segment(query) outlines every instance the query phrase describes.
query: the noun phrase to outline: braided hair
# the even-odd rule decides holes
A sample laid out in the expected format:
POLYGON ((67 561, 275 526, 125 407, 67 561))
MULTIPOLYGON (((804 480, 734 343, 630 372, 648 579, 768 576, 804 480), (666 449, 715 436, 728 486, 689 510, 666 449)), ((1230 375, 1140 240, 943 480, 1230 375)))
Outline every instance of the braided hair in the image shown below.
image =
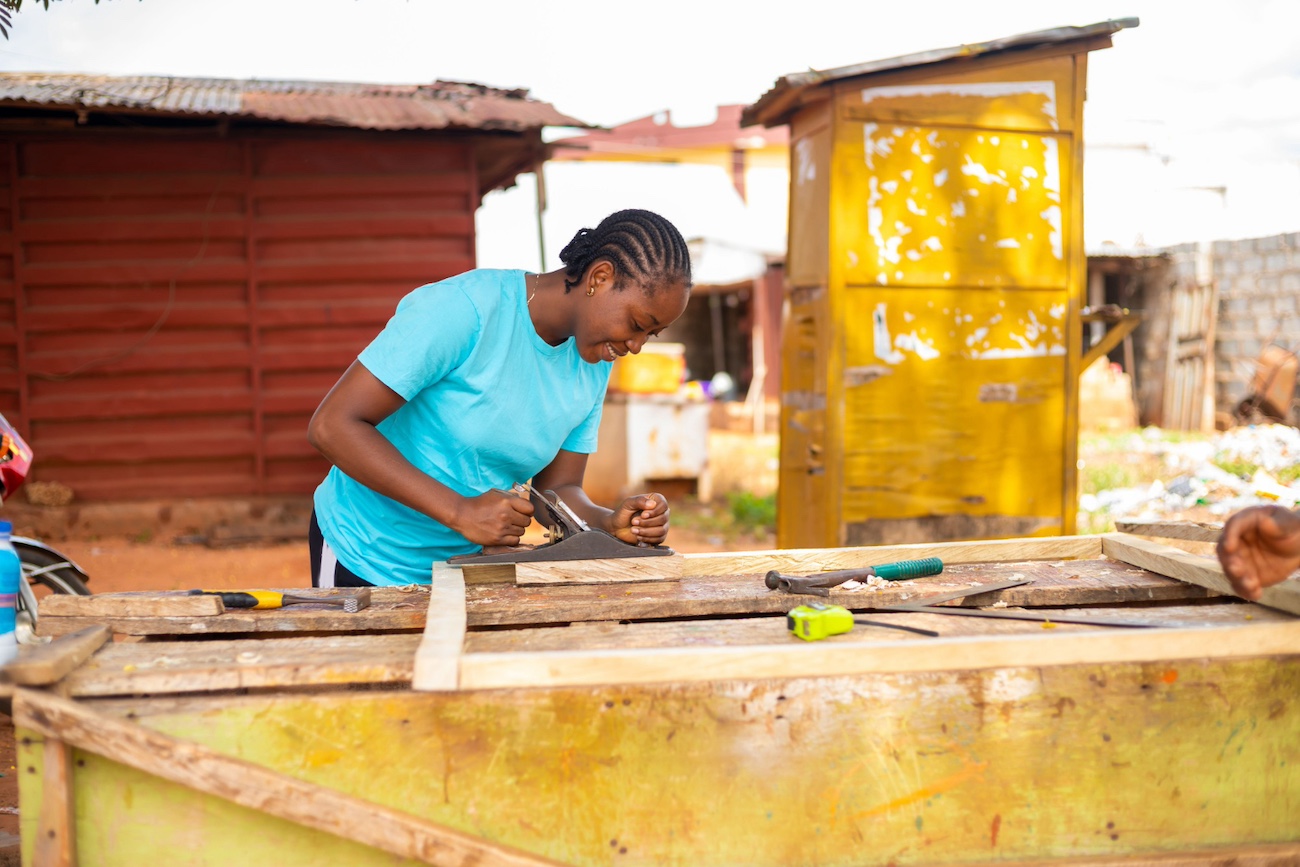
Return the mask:
POLYGON ((604 258, 615 267, 614 289, 624 289, 628 281, 640 286, 646 294, 653 294, 661 287, 680 281, 689 289, 692 283, 690 255, 685 240, 673 224, 658 214, 642 209, 627 209, 610 214, 594 229, 581 228, 560 253, 560 260, 565 266, 565 293, 577 286, 583 275, 593 262, 604 258))

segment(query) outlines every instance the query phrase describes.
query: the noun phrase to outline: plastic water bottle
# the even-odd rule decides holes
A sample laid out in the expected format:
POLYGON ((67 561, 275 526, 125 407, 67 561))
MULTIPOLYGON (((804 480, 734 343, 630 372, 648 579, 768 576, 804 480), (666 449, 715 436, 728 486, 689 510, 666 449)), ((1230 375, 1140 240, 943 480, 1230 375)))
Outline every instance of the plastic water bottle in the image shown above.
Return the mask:
POLYGON ((14 660, 17 656, 16 623, 16 605, 21 578, 21 562, 11 540, 12 523, 8 521, 0 521, 0 664, 6 664, 14 660))

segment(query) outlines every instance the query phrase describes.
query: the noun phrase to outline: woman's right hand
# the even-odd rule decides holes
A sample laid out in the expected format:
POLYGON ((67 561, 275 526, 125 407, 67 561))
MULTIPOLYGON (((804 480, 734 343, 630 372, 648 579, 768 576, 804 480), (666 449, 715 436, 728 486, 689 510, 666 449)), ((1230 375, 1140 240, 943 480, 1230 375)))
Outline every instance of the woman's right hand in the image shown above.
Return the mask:
POLYGON ((515 493, 493 489, 477 496, 462 499, 453 528, 471 542, 486 546, 517 546, 531 521, 534 510, 532 503, 526 498, 515 493))

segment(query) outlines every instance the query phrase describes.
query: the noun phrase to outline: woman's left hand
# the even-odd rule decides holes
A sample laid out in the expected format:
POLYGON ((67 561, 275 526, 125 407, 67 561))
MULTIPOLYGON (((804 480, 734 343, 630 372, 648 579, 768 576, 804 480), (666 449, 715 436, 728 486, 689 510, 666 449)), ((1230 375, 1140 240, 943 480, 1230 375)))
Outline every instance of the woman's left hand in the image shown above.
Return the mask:
POLYGON ((616 509, 610 519, 611 533, 624 542, 633 544, 658 545, 663 543, 668 534, 670 510, 666 498, 657 492, 629 497, 616 509))

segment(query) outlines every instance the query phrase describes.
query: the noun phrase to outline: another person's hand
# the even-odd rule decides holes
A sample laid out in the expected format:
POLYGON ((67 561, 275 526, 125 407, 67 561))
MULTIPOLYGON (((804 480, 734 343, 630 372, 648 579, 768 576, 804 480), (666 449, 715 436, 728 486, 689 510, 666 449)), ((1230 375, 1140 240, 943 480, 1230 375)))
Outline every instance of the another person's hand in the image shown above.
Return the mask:
POLYGON ((486 546, 517 546, 532 519, 534 508, 529 500, 515 493, 492 489, 475 497, 463 499, 455 519, 450 526, 471 542, 486 546))
POLYGON ((627 498, 614 512, 611 518, 611 533, 622 541, 634 544, 642 543, 652 546, 662 544, 668 535, 670 510, 666 498, 659 493, 648 493, 627 498))
POLYGON ((1217 546, 1217 553, 1225 574, 1238 594, 1247 599, 1258 600, 1264 588, 1279 583, 1300 567, 1300 515, 1279 506, 1250 506, 1233 515, 1226 523, 1217 546))

